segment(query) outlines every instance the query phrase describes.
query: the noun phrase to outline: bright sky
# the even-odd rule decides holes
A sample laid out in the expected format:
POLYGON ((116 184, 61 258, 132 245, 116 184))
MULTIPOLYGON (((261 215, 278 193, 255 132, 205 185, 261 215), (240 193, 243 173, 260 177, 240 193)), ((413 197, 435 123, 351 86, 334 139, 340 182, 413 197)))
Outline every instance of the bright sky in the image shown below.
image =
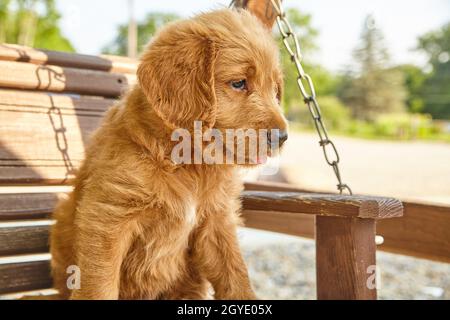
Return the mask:
MULTIPOLYGON (((319 30, 318 44, 321 48, 313 59, 332 70, 342 70, 351 60, 352 49, 357 45, 364 19, 367 14, 373 14, 379 27, 383 30, 394 63, 414 63, 424 65, 423 57, 412 50, 416 44, 417 36, 434 29, 450 21, 450 0, 293 0, 284 0, 285 7, 295 7, 312 15, 313 19, 313 26, 319 30)), ((128 21, 127 0, 78 0, 74 1, 58 0, 58 6, 63 15, 62 26, 64 34, 69 37, 78 52, 90 54, 98 54, 103 46, 113 39, 117 25, 128 21)), ((229 4, 230 0, 135 0, 135 14, 138 20, 149 12, 156 11, 174 12, 186 17, 205 10, 223 7, 229 4)))

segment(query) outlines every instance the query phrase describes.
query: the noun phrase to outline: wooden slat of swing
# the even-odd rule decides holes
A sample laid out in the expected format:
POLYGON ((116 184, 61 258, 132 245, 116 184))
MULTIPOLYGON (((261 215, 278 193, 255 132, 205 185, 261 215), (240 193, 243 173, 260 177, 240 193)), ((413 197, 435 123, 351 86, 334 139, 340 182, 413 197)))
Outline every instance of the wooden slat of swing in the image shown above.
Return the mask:
POLYGON ((49 252, 49 234, 51 221, 47 220, 41 220, 39 221, 13 221, 0 223, 0 256, 4 256, 21 254, 44 253, 49 252))
POLYGON ((28 91, 9 89, 0 89, 0 105, 5 106, 11 106, 10 110, 14 111, 16 108, 29 107, 34 107, 46 109, 56 107, 65 110, 73 110, 99 112, 104 112, 117 100, 100 96, 86 96, 74 94, 64 94, 34 91, 28 91))
POLYGON ((135 60, 126 57, 122 57, 106 55, 96 56, 79 54, 36 49, 13 44, 0 44, 0 60, 8 61, 25 62, 40 65, 55 65, 63 67, 94 70, 110 72, 135 74, 137 69, 137 65, 135 60))
POLYGON ((99 97, 68 95, 8 90, 0 89, 0 184, 12 184, 35 183, 56 184, 65 183, 71 176, 71 167, 78 167, 84 156, 85 144, 91 134, 98 126, 105 112, 116 100, 99 97))
POLYGON ((53 92, 63 92, 92 95, 97 95, 111 97, 118 97, 127 87, 135 82, 135 76, 131 75, 116 73, 110 73, 101 71, 71 68, 49 65, 37 65, 29 63, 5 61, 0 61, 0 87, 20 89, 50 91, 53 92))
POLYGON ((52 279, 50 275, 50 264, 48 259, 42 261, 38 261, 15 263, 0 264, 0 296, 6 294, 27 291, 52 288, 52 279))
POLYGON ((26 220, 45 219, 49 218, 58 199, 57 194, 55 193, 16 193, 14 194, 1 194, 0 197, 1 201, 0 212, 0 223, 3 221, 26 220))

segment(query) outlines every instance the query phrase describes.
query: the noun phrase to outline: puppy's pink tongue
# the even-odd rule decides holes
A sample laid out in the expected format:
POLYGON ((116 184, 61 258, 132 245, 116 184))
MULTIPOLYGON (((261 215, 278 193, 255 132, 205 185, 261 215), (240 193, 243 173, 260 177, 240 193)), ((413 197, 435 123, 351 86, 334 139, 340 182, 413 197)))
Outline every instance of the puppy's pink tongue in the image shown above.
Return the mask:
POLYGON ((265 157, 258 157, 257 160, 257 164, 265 164, 267 162, 267 158, 265 157))

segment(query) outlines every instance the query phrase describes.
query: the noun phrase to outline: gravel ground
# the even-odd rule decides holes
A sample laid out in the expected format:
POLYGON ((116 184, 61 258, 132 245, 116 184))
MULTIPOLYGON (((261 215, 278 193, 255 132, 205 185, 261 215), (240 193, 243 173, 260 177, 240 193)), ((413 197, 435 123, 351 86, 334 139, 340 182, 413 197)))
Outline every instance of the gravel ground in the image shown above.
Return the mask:
MULTIPOLYGON (((242 245, 245 258, 253 285, 259 298, 264 299, 316 299, 315 276, 315 241, 297 238, 288 237, 285 241, 274 240, 271 244, 268 240, 264 245, 246 244, 242 245)), ((450 264, 439 263, 392 254, 377 252, 377 261, 381 275, 381 287, 378 292, 378 299, 450 299, 450 264)), ((272 235, 264 235, 270 238, 272 235)))

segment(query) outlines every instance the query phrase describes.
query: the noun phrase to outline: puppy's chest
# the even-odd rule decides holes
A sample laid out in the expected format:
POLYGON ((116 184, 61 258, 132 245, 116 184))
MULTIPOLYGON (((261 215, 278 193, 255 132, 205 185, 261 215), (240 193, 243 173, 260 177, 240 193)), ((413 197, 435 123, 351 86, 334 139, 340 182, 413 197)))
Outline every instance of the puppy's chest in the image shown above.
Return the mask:
POLYGON ((197 223, 199 219, 197 215, 198 209, 198 205, 196 201, 189 201, 186 206, 186 209, 184 215, 184 219, 187 227, 192 229, 197 223))
POLYGON ((233 195, 228 195, 221 193, 214 192, 214 190, 207 190, 195 196, 195 199, 186 199, 184 218, 186 225, 187 226, 192 229, 198 226, 201 222, 204 219, 214 215, 216 213, 227 211, 230 206, 230 203, 233 203, 239 199, 233 195))

